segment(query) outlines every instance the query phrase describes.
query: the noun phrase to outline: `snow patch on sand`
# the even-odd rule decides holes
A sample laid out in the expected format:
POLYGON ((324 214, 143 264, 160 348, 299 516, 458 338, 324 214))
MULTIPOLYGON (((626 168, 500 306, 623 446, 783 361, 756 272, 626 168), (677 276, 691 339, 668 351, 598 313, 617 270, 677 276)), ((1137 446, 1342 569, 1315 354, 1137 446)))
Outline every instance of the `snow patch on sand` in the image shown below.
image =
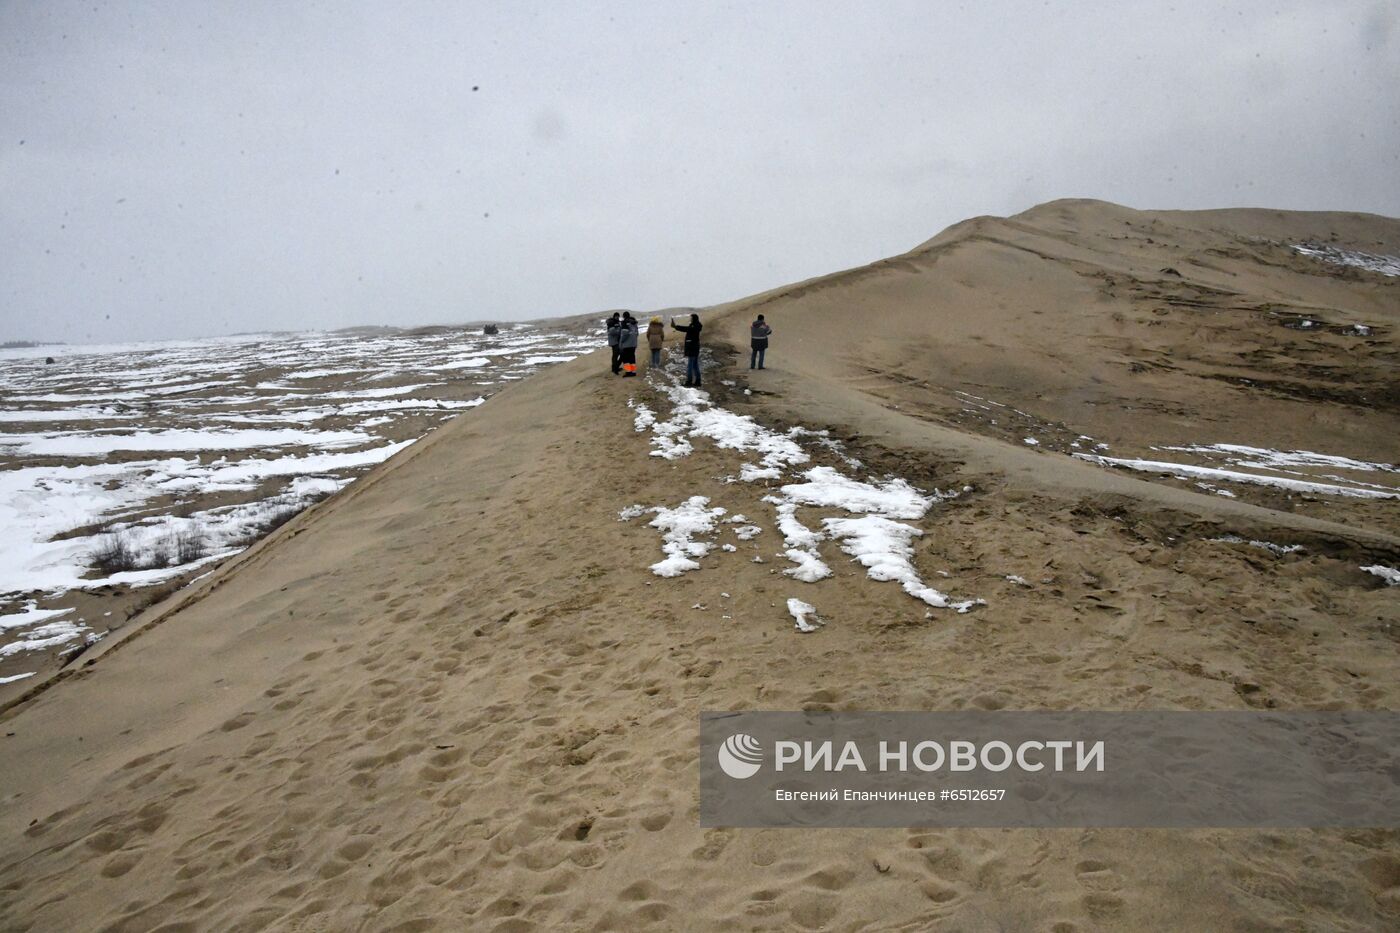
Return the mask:
POLYGON ((75 611, 71 608, 58 610, 40 610, 34 608, 35 604, 32 600, 26 609, 21 612, 0 617, 5 629, 18 634, 18 639, 0 646, 0 660, 27 651, 35 651, 66 644, 79 638, 88 628, 81 620, 73 621, 60 618, 75 611), (23 627, 27 627, 25 631, 17 631, 23 627))
POLYGON ((691 570, 699 569, 697 558, 707 555, 712 547, 711 543, 695 540, 695 536, 713 532, 715 523, 727 511, 721 507, 708 508, 709 498, 697 495, 691 497, 676 508, 658 507, 648 510, 657 513, 649 524, 663 532, 662 551, 668 556, 663 560, 652 564, 650 568, 654 574, 664 577, 674 577, 691 570))
POLYGON ((84 433, 37 435, 12 434, 0 436, 0 448, 26 456, 63 456, 78 457, 101 456, 118 451, 182 451, 237 450, 287 446, 342 447, 370 443, 374 438, 359 431, 313 431, 294 429, 211 431, 191 429, 174 429, 163 431, 145 431, 122 435, 84 433))
POLYGON ((956 601, 921 581, 912 563, 913 551, 911 540, 924 534, 919 528, 877 515, 868 515, 860 518, 825 518, 822 523, 829 535, 840 542, 841 549, 866 567, 868 575, 873 580, 899 582, 908 594, 936 608, 953 608, 961 614, 977 605, 986 605, 981 599, 956 601))
POLYGON ((786 543, 789 547, 806 548, 814 548, 822 539, 822 535, 810 529, 796 518, 797 503, 775 496, 765 496, 763 500, 775 504, 778 521, 778 529, 783 535, 786 543))
POLYGON ((814 632, 825 623, 817 614, 814 606, 796 598, 788 598, 787 603, 787 609, 794 619, 797 631, 804 633, 814 632))
POLYGON ((1392 499, 1400 498, 1400 491, 1391 491, 1369 486, 1338 485, 1178 463, 1125 458, 1116 458, 1075 452, 1074 457, 1105 466, 1118 466, 1138 471, 1178 476, 1184 479, 1201 478, 1228 482, 1268 486, 1304 493, 1345 496, 1359 498, 1392 499))
MULTIPOLYGON (((171 481, 164 484, 167 489, 189 488, 186 484, 192 481, 195 485, 232 486, 251 484, 269 477, 337 472, 381 463, 415 441, 409 440, 367 449, 335 454, 311 454, 304 456, 290 456, 272 460, 256 458, 249 458, 236 461, 218 460, 205 471, 194 465, 172 475, 171 481)), ((193 461, 172 461, 185 464, 198 464, 193 461)))
POLYGON ((1304 551, 1303 545, 1280 545, 1260 540, 1248 540, 1236 535, 1225 535, 1209 540, 1216 542, 1238 544, 1245 544, 1249 546, 1269 551, 1277 555, 1282 555, 1304 551))
POLYGON ((31 599, 25 607, 17 612, 0 615, 0 629, 11 629, 38 625, 52 619, 61 617, 75 611, 73 608, 51 609, 36 609, 37 602, 31 599))
POLYGON ((629 407, 633 408, 636 413, 634 421, 634 430, 639 433, 644 432, 654 424, 656 420, 654 411, 641 401, 629 400, 629 407))
POLYGON ((1330 264, 1354 267, 1363 269, 1391 277, 1400 276, 1400 257, 1350 250, 1328 245, 1314 244, 1295 244, 1291 246, 1295 252, 1330 264))
POLYGON ((788 500, 798 504, 821 507, 838 507, 851 512, 876 514, 894 518, 917 519, 922 517, 940 495, 925 496, 904 480, 898 478, 875 484, 854 480, 829 467, 815 467, 804 473, 806 483, 784 485, 780 491, 788 500))
MULTIPOLYGON (((924 532, 895 519, 922 519, 934 503, 957 497, 957 492, 926 494, 901 478, 858 480, 828 466, 815 466, 801 474, 802 482, 789 483, 762 498, 775 507, 777 529, 784 537, 784 555, 793 565, 782 573, 809 584, 833 576, 817 546, 829 537, 840 542, 841 549, 861 563, 873 580, 900 582, 907 593, 931 606, 966 612, 984 600, 955 600, 922 582, 913 565, 912 539, 924 532), (797 508, 839 509, 862 518, 824 518, 822 532, 809 527, 797 518, 797 508)), ((637 416, 636 430, 652 429, 651 456, 674 460, 693 452, 692 438, 708 438, 719 448, 760 455, 757 461, 741 464, 740 481, 781 480, 786 471, 811 460, 797 439, 812 436, 852 467, 861 465, 825 433, 797 427, 781 433, 714 405, 705 391, 671 383, 658 384, 654 377, 649 381, 672 402, 672 416, 664 421, 637 416)), ((667 559, 651 567, 658 575, 671 576, 699 567, 694 558, 707 553, 710 545, 692 540, 694 534, 711 531, 714 519, 706 497, 695 496, 681 509, 661 511, 651 524, 664 530, 667 559)), ((735 529, 736 537, 746 541, 761 530, 754 524, 735 529)), ((747 521, 738 515, 728 521, 747 521)))
POLYGON ((1363 472, 1400 472, 1400 467, 1389 463, 1372 462, 1302 450, 1284 451, 1233 444, 1173 446, 1161 448, 1170 451, 1203 454, 1225 454, 1228 463, 1249 468, 1262 469, 1275 469, 1291 467, 1322 467, 1363 472))
POLYGON ((817 546, 824 536, 804 525, 796 516, 797 503, 777 496, 769 495, 763 499, 775 505, 778 529, 783 534, 786 547, 784 554, 795 566, 782 572, 801 581, 810 583, 831 576, 830 568, 820 559, 817 546))
POLYGON ((1381 578, 1389 586, 1395 586, 1400 585, 1400 570, 1380 565, 1361 566, 1362 570, 1381 578))
POLYGON ((806 583, 813 583, 831 576, 832 572, 814 549, 789 548, 783 554, 796 566, 782 570, 784 574, 806 583))
POLYGON ((652 456, 675 460, 688 455, 694 450, 689 438, 700 437, 708 438, 720 448, 761 455, 758 465, 746 464, 741 467, 741 478, 750 481, 762 478, 777 478, 784 468, 809 461, 809 456, 793 438, 762 426, 748 416, 739 415, 713 404, 708 393, 699 389, 661 382, 657 387, 672 402, 673 408, 670 419, 653 422, 652 456))

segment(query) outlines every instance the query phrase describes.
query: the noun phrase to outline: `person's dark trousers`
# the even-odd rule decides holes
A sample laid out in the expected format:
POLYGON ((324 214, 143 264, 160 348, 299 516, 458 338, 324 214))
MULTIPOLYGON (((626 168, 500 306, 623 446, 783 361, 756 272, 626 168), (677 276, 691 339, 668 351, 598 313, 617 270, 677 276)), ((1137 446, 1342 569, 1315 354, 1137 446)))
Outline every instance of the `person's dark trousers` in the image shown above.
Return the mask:
POLYGON ((619 374, 621 367, 621 349, 617 346, 611 346, 611 370, 613 374, 619 374))
POLYGON ((701 377, 699 361, 697 356, 691 356, 687 358, 687 367, 686 382, 690 383, 698 387, 701 383, 701 377))
POLYGON ((755 367, 760 369, 764 368, 764 358, 766 351, 766 347, 751 347, 751 355, 750 368, 754 369, 755 367))
POLYGON ((626 377, 635 377, 637 368, 636 365, 636 347, 622 348, 622 362, 623 375, 626 377))
POLYGON ((662 350, 658 348, 650 350, 650 366, 653 368, 657 368, 661 366, 661 358, 662 350))

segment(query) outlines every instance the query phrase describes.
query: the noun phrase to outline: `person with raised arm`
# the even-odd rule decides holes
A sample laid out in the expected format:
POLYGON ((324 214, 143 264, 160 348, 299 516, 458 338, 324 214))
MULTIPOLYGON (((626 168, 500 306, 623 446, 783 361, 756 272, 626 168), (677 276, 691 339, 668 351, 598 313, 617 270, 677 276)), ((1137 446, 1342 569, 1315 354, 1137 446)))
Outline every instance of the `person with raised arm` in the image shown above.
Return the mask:
POLYGON ((685 334, 683 351, 687 361, 686 377, 683 385, 688 387, 693 386, 698 388, 701 384, 701 373, 699 364, 700 336, 702 325, 698 313, 691 313, 689 325, 679 325, 672 317, 672 327, 685 334))

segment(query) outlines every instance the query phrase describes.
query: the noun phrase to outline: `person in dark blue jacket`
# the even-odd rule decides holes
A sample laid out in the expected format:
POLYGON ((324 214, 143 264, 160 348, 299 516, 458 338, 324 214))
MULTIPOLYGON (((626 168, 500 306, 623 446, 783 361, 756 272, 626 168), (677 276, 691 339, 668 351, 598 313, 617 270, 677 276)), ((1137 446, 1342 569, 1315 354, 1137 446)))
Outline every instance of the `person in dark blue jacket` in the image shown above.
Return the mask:
POLYGON ((687 361, 686 379, 682 385, 698 387, 701 385, 701 373, 699 364, 700 336, 702 325, 698 314, 692 312, 689 325, 682 325, 676 324, 673 317, 672 324, 673 328, 685 334, 683 351, 687 361))

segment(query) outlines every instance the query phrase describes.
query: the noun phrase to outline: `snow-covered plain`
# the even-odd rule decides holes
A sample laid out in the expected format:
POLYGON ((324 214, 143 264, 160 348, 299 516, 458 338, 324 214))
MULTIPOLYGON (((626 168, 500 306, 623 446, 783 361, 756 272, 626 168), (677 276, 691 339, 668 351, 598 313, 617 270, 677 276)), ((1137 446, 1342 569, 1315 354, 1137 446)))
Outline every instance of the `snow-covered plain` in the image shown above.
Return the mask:
POLYGON ((44 608, 67 591, 112 585, 136 587, 171 579, 245 547, 271 527, 406 447, 436 424, 482 403, 499 385, 592 349, 597 341, 520 324, 487 337, 475 329, 429 329, 416 333, 354 334, 294 333, 106 346, 49 346, 0 351, 0 648, 0 683, 22 679, 15 662, 56 647, 69 650, 101 635, 107 626, 66 609, 44 608), (95 571, 94 555, 115 538, 132 552, 124 570, 95 571))

